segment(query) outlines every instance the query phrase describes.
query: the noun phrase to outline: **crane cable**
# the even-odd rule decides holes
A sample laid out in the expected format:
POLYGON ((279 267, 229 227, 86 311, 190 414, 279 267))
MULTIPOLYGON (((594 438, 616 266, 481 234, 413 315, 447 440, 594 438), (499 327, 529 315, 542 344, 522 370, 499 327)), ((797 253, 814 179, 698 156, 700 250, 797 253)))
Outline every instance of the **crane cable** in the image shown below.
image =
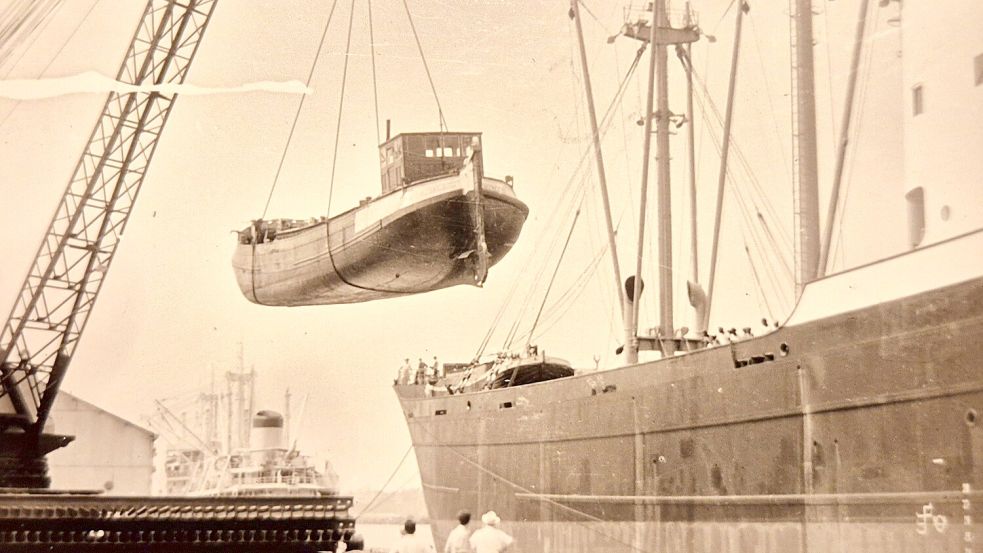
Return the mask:
MULTIPOLYGON (((279 163, 260 219, 265 219, 268 209, 278 182, 291 141, 300 117, 301 111, 308 94, 306 93, 301 96, 279 163)), ((309 89, 311 81, 318 63, 335 10, 337 4, 337 0, 333 0, 329 14, 321 35, 320 40, 305 83, 305 86, 309 89)))
POLYGON ((370 44, 370 54, 372 73, 373 89, 374 107, 376 127, 377 144, 381 144, 379 111, 378 92, 376 71, 374 33, 372 14, 371 0, 367 0, 370 44))
POLYGON ((331 239, 331 210, 336 173, 338 149, 340 138, 340 132, 347 79, 348 63, 350 56, 352 30, 354 15, 354 9, 356 0, 352 0, 347 32, 346 47, 344 58, 342 79, 335 134, 328 194, 327 213, 325 220, 325 235, 327 256, 333 271, 344 284, 365 291, 384 293, 391 291, 385 288, 358 284, 346 277, 339 269, 332 252, 331 239))
POLYGON ((39 37, 51 22, 55 13, 65 4, 60 0, 48 0, 46 4, 42 2, 34 2, 29 5, 26 12, 14 21, 6 24, 0 33, 0 66, 6 63, 14 53, 15 49, 23 43, 25 44, 19 55, 11 64, 2 77, 6 79, 37 41, 39 37))
POLYGON ((438 110, 439 122, 440 130, 446 132, 447 128, 446 122, 444 116, 438 95, 435 87, 427 61, 425 56, 406 0, 403 0, 403 5, 422 61, 438 110))
MULTIPOLYGON (((347 35, 339 100, 333 150, 331 171, 330 175, 327 206, 327 214, 330 218, 336 172, 338 148, 340 137, 340 131, 342 119, 345 94, 347 79, 348 63, 350 55, 350 50, 355 0, 352 0, 347 35)), ((328 232, 328 251, 330 256, 330 235, 328 232)))
MULTIPOLYGON (((84 15, 79 20, 70 34, 61 45, 55 53, 51 56, 46 64, 38 74, 37 78, 43 77, 54 62, 63 52, 67 46, 75 36, 86 21, 94 9, 102 0, 95 0, 90 6, 84 15)), ((11 108, 0 120, 0 128, 4 125, 9 118, 25 100, 17 100, 11 108)))

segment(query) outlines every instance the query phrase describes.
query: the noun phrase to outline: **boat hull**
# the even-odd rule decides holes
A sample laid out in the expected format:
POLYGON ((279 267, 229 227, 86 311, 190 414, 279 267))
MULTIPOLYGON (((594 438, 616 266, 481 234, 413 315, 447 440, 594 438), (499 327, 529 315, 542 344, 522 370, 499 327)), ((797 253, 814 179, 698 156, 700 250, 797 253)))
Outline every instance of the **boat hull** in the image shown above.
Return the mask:
MULTIPOLYGON (((273 241, 238 245, 233 258, 233 265, 240 290, 252 302, 265 305, 290 306, 354 303, 435 290, 461 284, 475 284, 475 195, 472 175, 462 173, 409 186, 368 202, 353 210, 319 223, 281 234, 273 241)), ((529 210, 504 182, 484 178, 481 199, 482 213, 489 266, 494 265, 510 250, 520 232, 529 210)))
POLYGON ((497 511, 523 551, 795 552, 818 551, 979 551, 983 540, 983 420, 983 275, 978 262, 955 254, 983 251, 983 232, 928 252, 921 252, 814 283, 785 327, 763 336, 659 361, 512 388, 433 398, 422 397, 413 387, 396 386, 418 461, 438 549, 461 509, 497 511), (951 282, 918 290, 900 289, 896 276, 907 267, 942 267, 951 282), (854 307, 834 313, 829 305, 839 289, 871 291, 844 299, 854 307))

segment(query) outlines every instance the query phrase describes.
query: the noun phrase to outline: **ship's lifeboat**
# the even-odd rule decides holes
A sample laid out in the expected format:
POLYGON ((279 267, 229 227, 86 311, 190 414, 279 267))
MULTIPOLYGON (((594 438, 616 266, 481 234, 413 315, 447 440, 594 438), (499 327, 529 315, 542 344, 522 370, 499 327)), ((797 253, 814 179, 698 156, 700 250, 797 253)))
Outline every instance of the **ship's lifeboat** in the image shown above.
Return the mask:
POLYGON ((489 269, 513 247, 529 210, 515 195, 509 178, 504 181, 483 176, 479 133, 401 134, 381 146, 383 194, 335 217, 301 221, 290 220, 258 221, 239 231, 239 241, 232 262, 241 292, 252 302, 265 305, 288 306, 353 303, 426 292, 461 284, 482 285, 489 269))

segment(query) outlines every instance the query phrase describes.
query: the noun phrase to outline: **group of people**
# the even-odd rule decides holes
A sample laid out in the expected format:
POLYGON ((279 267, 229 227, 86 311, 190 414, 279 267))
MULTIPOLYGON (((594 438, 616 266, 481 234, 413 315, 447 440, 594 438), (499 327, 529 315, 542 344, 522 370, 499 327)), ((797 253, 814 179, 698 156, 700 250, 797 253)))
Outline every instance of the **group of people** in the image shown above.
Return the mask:
MULTIPOLYGON (((468 527, 472 515, 467 511, 461 511, 457 517, 459 524, 452 530, 447 539, 444 549, 444 553, 503 553, 515 542, 510 535, 499 528, 501 520, 494 511, 489 511, 482 516, 482 527, 472 533, 468 527)), ((393 553, 428 553, 432 549, 416 536, 416 523, 412 520, 407 520, 404 524, 403 535, 398 546, 393 553)))
POLYGON ((440 365, 436 356, 434 356, 432 364, 428 364, 420 357, 416 365, 411 364, 410 358, 406 358, 403 365, 399 369, 396 380, 396 384, 409 385, 421 385, 428 384, 433 385, 443 376, 440 365))

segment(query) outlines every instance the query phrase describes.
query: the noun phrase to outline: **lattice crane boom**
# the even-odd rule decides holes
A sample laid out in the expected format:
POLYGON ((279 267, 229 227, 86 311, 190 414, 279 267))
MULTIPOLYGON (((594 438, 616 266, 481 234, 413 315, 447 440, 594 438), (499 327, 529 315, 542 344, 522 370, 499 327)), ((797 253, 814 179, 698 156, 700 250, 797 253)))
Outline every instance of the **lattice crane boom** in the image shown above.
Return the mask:
POLYGON ((141 87, 137 92, 110 93, 52 220, 0 336, 0 411, 4 416, 0 430, 19 429, 29 436, 40 437, 57 392, 78 344, 120 242, 160 136, 177 96, 153 86, 183 83, 218 0, 149 0, 117 76, 118 81, 141 87))

